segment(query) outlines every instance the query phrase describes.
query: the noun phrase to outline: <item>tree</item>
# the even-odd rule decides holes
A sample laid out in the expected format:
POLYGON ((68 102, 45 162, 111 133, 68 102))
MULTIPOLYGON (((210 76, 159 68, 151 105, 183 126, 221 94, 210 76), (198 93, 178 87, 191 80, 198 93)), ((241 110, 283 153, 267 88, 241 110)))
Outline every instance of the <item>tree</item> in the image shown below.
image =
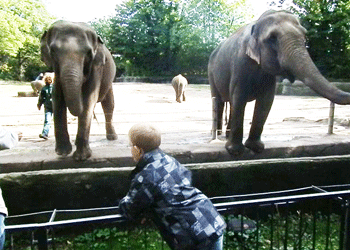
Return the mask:
POLYGON ((44 65, 37 59, 40 59, 38 52, 40 41, 39 39, 42 33, 54 19, 47 12, 41 0, 0 0, 0 77, 15 78, 18 80, 27 74, 25 68, 34 63, 44 65))
POLYGON ((117 6, 116 15, 110 21, 110 32, 101 27, 97 28, 106 34, 107 43, 118 61, 117 64, 125 68, 128 75, 166 75, 179 73, 190 74, 206 74, 207 63, 210 54, 220 41, 227 37, 234 29, 241 25, 244 21, 242 12, 238 11, 239 7, 245 7, 245 0, 237 0, 229 4, 224 0, 184 0, 180 1, 158 0, 130 0, 121 5, 117 6))
POLYGON ((242 26, 245 21, 244 13, 245 0, 239 0, 229 3, 224 0, 184 0, 182 3, 180 12, 181 22, 177 23, 175 34, 177 40, 180 48, 177 58, 177 65, 178 71, 190 74, 197 74, 206 75, 208 59, 211 53, 223 39, 227 38, 233 31, 242 26))
POLYGON ((171 62, 175 51, 171 44, 171 30, 177 20, 176 10, 178 5, 174 2, 165 0, 129 0, 117 8, 115 17, 111 21, 111 32, 110 36, 107 40, 114 55, 121 57, 128 75, 158 75, 171 70, 171 62))

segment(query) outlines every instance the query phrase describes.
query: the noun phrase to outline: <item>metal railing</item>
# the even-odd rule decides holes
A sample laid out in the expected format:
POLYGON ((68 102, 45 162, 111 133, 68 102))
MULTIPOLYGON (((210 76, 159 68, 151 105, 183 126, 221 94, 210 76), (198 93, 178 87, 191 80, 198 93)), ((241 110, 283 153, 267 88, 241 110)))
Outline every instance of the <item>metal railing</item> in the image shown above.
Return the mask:
MULTIPOLYGON (((226 218, 228 226, 225 235, 224 249, 327 249, 350 249, 350 201, 350 184, 348 185, 327 186, 321 187, 313 186, 304 188, 274 192, 254 194, 215 197, 211 198, 215 206, 226 218), (250 223, 254 223, 254 227, 245 227, 250 223)), ((56 210, 8 217, 6 221, 6 238, 8 249, 16 249, 16 235, 25 232, 30 232, 30 249, 60 249, 55 243, 59 237, 54 233, 60 230, 60 236, 63 230, 66 235, 73 230, 65 230, 69 228, 75 230, 93 226, 93 228, 110 228, 115 227, 119 230, 135 227, 135 225, 124 226, 126 222, 122 216, 118 214, 118 207, 109 207, 105 208, 72 210, 56 210)), ((159 236, 159 248, 150 248, 150 242, 144 239, 143 249, 167 249, 159 236)), ((131 237, 127 232, 123 237, 131 237)), ((143 224, 141 228, 147 228, 143 224)))

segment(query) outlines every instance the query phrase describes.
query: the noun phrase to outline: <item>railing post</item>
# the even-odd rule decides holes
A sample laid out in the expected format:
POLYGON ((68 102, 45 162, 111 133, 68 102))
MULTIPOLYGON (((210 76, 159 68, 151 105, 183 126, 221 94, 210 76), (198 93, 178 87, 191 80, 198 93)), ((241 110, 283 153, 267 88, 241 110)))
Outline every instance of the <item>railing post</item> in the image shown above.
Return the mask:
POLYGON ((37 230, 36 235, 38 242, 38 249, 41 250, 48 250, 48 240, 47 233, 46 229, 42 228, 41 228, 37 230))
POLYGON ((332 102, 330 102, 329 116, 328 123, 328 134, 333 134, 334 117, 335 104, 332 102))

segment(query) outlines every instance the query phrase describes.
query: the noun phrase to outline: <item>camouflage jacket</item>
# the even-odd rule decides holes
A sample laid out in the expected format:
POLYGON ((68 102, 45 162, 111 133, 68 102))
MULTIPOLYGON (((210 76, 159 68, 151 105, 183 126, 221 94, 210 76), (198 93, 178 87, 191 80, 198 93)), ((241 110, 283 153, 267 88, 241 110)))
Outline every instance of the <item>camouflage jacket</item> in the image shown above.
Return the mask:
POLYGON ((122 215, 132 219, 141 218, 150 216, 158 228, 164 239, 172 249, 200 249, 222 235, 226 225, 224 221, 211 202, 201 191, 191 185, 192 176, 190 171, 173 158, 158 149, 145 154, 132 173, 131 187, 127 195, 120 201, 119 206, 122 215))
POLYGON ((45 85, 42 89, 39 96, 38 104, 40 107, 43 103, 44 105, 45 111, 49 111, 52 112, 52 86, 53 88, 52 84, 48 85, 45 85))

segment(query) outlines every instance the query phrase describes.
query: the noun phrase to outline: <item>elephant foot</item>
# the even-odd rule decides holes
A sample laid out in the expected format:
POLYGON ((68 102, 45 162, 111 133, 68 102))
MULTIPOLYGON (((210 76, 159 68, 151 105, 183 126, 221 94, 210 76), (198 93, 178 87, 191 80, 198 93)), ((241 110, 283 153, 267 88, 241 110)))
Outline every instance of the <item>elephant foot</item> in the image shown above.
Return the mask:
POLYGON ((226 129, 226 139, 228 139, 231 132, 231 130, 230 129, 226 129))
POLYGON ((259 139, 260 140, 256 140, 250 139, 248 138, 245 143, 245 146, 250 149, 254 152, 257 153, 261 153, 264 149, 265 146, 263 142, 259 139))
POLYGON ((229 141, 227 141, 225 147, 229 154, 233 156, 239 156, 243 154, 245 150, 245 148, 243 144, 242 143, 238 144, 235 144, 229 141))
POLYGON ((117 140, 118 138, 117 134, 116 133, 112 134, 109 134, 109 132, 106 136, 107 139, 110 140, 117 140))
POLYGON ((72 146, 70 142, 69 141, 66 143, 61 143, 57 142, 56 145, 55 152, 56 150, 57 155, 64 156, 65 156, 69 155, 72 151, 72 146))
POLYGON ((106 127, 106 138, 109 140, 117 140, 118 138, 117 134, 116 133, 113 126, 109 127, 106 127))
POLYGON ((73 156, 74 160, 79 161, 83 161, 91 157, 92 153, 91 148, 90 150, 89 146, 88 146, 81 148, 76 148, 78 149, 74 152, 73 156))

